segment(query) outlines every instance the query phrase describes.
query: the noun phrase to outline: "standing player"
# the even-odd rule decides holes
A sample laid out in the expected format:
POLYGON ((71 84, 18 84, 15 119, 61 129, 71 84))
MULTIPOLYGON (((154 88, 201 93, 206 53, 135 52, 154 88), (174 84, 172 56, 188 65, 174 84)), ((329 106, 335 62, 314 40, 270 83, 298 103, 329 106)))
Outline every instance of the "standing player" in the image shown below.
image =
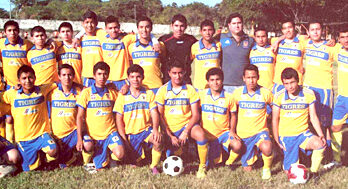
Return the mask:
POLYGON ((120 160, 124 157, 124 150, 121 138, 117 131, 114 114, 112 112, 117 96, 117 92, 113 89, 107 87, 106 83, 109 76, 110 67, 104 62, 98 62, 93 66, 93 71, 95 83, 90 87, 84 89, 77 101, 78 108, 77 121, 77 143, 76 147, 78 151, 84 150, 91 153, 94 149, 94 157, 93 159, 96 169, 99 170, 107 166, 110 160, 110 151, 112 152, 111 159, 120 160), (85 131, 90 137, 85 136, 83 137, 85 131))
POLYGON ((165 52, 164 45, 161 41, 160 45, 161 49, 161 54, 153 50, 153 43, 151 39, 152 23, 151 19, 147 17, 142 17, 137 20, 137 24, 138 32, 139 37, 136 42, 131 44, 129 47, 129 54, 130 60, 133 64, 137 64, 141 66, 144 70, 143 86, 151 90, 156 94, 158 89, 162 86, 162 82, 161 75, 162 77, 161 69, 161 65, 163 55, 165 52))
POLYGON ((274 97, 272 115, 272 122, 274 138, 277 144, 284 152, 283 168, 287 174, 291 165, 297 163, 299 160, 299 153, 300 149, 313 151, 310 171, 315 174, 318 170, 323 157, 323 153, 325 149, 326 142, 325 137, 321 129, 320 123, 315 111, 315 102, 316 98, 314 93, 312 90, 299 86, 299 77, 297 71, 292 68, 287 68, 282 71, 281 78, 285 88, 278 92, 274 97), (309 118, 318 136, 313 135, 309 130, 309 126, 308 124, 309 118))
POLYGON ((72 42, 73 44, 73 37, 72 39, 73 33, 73 28, 71 24, 67 22, 62 22, 58 29, 60 37, 62 40, 62 45, 58 48, 56 58, 58 62, 58 65, 67 64, 71 65, 73 67, 74 71, 74 82, 79 83, 77 84, 82 84, 81 73, 82 69, 81 48, 82 47, 73 47, 72 42))
POLYGON ((58 159, 60 168, 63 168, 72 164, 77 158, 73 155, 73 151, 77 143, 76 119, 77 111, 76 100, 81 92, 82 88, 73 82, 75 74, 73 67, 68 64, 63 64, 59 66, 58 73, 59 80, 58 87, 49 94, 48 99, 50 103, 51 107, 51 125, 52 133, 57 140, 58 144, 60 148, 58 159))
POLYGON ((185 69, 184 67, 186 73, 183 81, 188 84, 191 83, 190 74, 191 76, 191 65, 192 61, 190 57, 191 51, 191 46, 198 40, 194 36, 186 34, 185 35, 185 31, 188 25, 187 20, 182 14, 177 14, 172 17, 171 24, 171 29, 173 33, 164 35, 158 39, 163 42, 165 46, 167 51, 167 55, 165 60, 161 68, 163 76, 163 82, 165 83, 169 81, 170 79, 168 72, 171 63, 176 61, 184 63, 185 69))
POLYGON ((194 72, 193 79, 193 86, 197 89, 203 89, 207 88, 207 81, 205 81, 201 78, 204 78, 207 72, 211 68, 220 67, 221 57, 221 47, 220 43, 214 40, 213 36, 215 32, 214 23, 210 20, 204 20, 201 24, 200 28, 200 32, 203 38, 191 46, 191 59, 193 59, 193 63, 194 67, 193 72, 194 72))
POLYGON ((130 88, 127 94, 119 96, 114 107, 114 111, 116 112, 116 118, 118 130, 122 138, 132 149, 136 153, 128 155, 134 155, 137 163, 144 157, 143 150, 143 146, 152 147, 152 161, 150 168, 153 174, 160 174, 156 167, 159 164, 161 156, 162 146, 161 134, 159 130, 159 115, 155 101, 155 94, 150 90, 146 90, 142 85, 142 81, 144 77, 144 69, 138 65, 133 65, 127 70, 128 80, 130 83, 130 88))
POLYGON ((207 141, 204 135, 204 131, 199 124, 199 96, 194 88, 190 85, 184 83, 185 74, 184 65, 179 62, 175 62, 170 65, 168 73, 171 79, 171 80, 161 87, 156 94, 156 101, 160 115, 161 124, 165 129, 169 142, 167 146, 167 156, 171 155, 175 152, 178 153, 178 149, 186 143, 189 137, 193 138, 197 143, 198 153, 200 161, 199 168, 197 174, 197 178, 204 178, 206 175, 206 167, 208 146, 207 141))
POLYGON ((36 77, 33 68, 25 65, 18 70, 18 79, 22 89, 17 90, 13 89, 6 91, 2 97, 1 101, 11 106, 11 113, 14 119, 14 127, 15 139, 17 143, 17 147, 23 159, 22 164, 23 171, 28 171, 33 170, 39 167, 41 163, 40 157, 37 153, 41 150, 45 152, 48 161, 55 159, 57 152, 56 144, 48 133, 49 133, 49 122, 47 109, 47 105, 45 100, 49 92, 57 87, 55 83, 42 86, 38 86, 34 85, 36 77))

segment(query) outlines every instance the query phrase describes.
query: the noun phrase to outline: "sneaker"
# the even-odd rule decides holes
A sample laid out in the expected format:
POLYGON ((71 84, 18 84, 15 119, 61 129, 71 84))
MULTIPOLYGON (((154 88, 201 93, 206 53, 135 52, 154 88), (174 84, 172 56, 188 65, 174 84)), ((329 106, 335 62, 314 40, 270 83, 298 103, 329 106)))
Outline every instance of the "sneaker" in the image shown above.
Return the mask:
POLYGON ((263 180, 267 180, 271 178, 271 170, 269 169, 263 169, 262 174, 262 178, 263 180))
POLYGON ((151 170, 153 175, 157 175, 160 174, 159 169, 158 171, 157 167, 155 167, 151 168, 151 170))
POLYGON ((197 178, 201 179, 205 177, 206 177, 206 171, 207 173, 206 169, 206 166, 204 165, 202 166, 200 166, 197 172, 197 176, 196 174, 197 178))
POLYGON ((16 166, 12 165, 0 165, 0 178, 2 178, 8 175, 13 173, 17 170, 16 166))
POLYGON ((85 165, 83 165, 83 169, 85 169, 88 173, 93 174, 97 173, 96 167, 95 167, 94 163, 89 163, 85 165))
POLYGON ((323 168, 327 170, 331 169, 335 167, 339 167, 343 165, 339 162, 333 161, 323 166, 323 168))

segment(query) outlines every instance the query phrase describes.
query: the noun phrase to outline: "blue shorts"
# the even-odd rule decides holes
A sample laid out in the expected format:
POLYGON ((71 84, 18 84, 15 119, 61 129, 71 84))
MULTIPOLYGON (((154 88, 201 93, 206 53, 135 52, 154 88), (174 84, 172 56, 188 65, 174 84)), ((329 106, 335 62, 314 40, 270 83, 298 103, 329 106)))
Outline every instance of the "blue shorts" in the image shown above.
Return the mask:
POLYGON ((310 89, 314 91, 316 98, 315 106, 317 115, 322 126, 325 127, 330 127, 332 124, 332 118, 333 98, 333 90, 331 89, 324 89, 311 87, 307 87, 310 89))
POLYGON ((243 154, 241 158, 242 166, 245 167, 254 164, 257 159, 257 157, 259 149, 259 145, 260 145, 262 141, 268 140, 269 141, 271 140, 268 131, 263 131, 253 136, 247 138, 243 138, 242 141, 245 146, 246 149, 244 154, 243 154))
POLYGON ((216 164, 221 162, 222 160, 222 149, 229 153, 229 150, 228 150, 230 142, 229 135, 229 131, 226 131, 219 136, 219 137, 214 140, 208 142, 208 160, 207 165, 213 163, 213 162, 216 164))
POLYGON ((306 155, 310 155, 312 151, 309 151, 305 150, 306 147, 309 140, 313 135, 309 130, 306 131, 296 136, 279 137, 279 139, 280 143, 284 146, 286 150, 284 151, 283 149, 284 156, 283 165, 283 169, 285 170, 289 170, 292 164, 297 163, 299 163, 299 154, 300 148, 306 155))
POLYGON ((57 141, 59 145, 59 163, 62 164, 67 164, 69 165, 74 162, 72 161, 76 158, 73 155, 74 150, 75 152, 77 141, 77 131, 76 129, 68 135, 64 137, 57 140, 57 141))
POLYGON ((108 79, 108 83, 113 83, 117 89, 117 90, 121 90, 122 87, 127 84, 126 81, 126 80, 113 81, 109 80, 108 79))
POLYGON ((46 153, 48 151, 53 150, 57 148, 57 146, 53 139, 48 133, 44 133, 44 134, 32 140, 26 141, 21 141, 17 143, 17 148, 19 151, 21 155, 23 160, 22 165, 23 171, 28 171, 33 170, 39 167, 41 162, 40 161, 38 154, 39 151, 41 150, 46 153))
POLYGON ((145 158, 145 155, 143 149, 144 147, 149 148, 153 147, 151 143, 149 143, 149 139, 152 133, 152 127, 149 127, 149 128, 141 132, 141 133, 129 135, 127 136, 131 145, 132 146, 135 153, 134 155, 136 156, 135 158, 137 159, 141 157, 141 158, 145 158))
POLYGON ((4 138, 0 136, 0 142, 3 147, 0 149, 0 159, 1 157, 2 156, 10 150, 13 149, 15 149, 15 146, 4 138))
POLYGON ((83 86, 88 87, 89 87, 95 84, 95 79, 93 78, 87 78, 83 77, 83 86))
POLYGON ((337 125, 348 124, 348 97, 343 96, 339 95, 336 100, 336 102, 333 113, 333 119, 332 121, 333 125, 337 125))
POLYGON ((120 136, 117 131, 113 131, 105 140, 95 140, 95 145, 94 150, 95 148, 93 161, 97 170, 98 169, 105 167, 109 164, 110 152, 113 148, 119 145, 122 145, 123 147, 123 143, 120 136))
POLYGON ((273 94, 275 94, 286 87, 283 86, 285 85, 274 83, 272 91, 273 94))

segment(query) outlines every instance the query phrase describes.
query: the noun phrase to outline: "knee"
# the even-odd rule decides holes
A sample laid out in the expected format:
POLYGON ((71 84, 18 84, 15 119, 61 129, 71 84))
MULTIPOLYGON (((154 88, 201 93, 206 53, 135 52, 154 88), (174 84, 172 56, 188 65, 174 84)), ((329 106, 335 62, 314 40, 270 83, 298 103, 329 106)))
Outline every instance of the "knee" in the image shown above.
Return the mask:
POLYGON ((8 124, 12 124, 13 122, 13 117, 11 116, 7 116, 6 119, 6 123, 8 124))
POLYGON ((264 155, 269 156, 272 154, 272 142, 270 141, 263 141, 260 145, 260 149, 264 155))
POLYGON ((124 153, 124 148, 122 147, 115 147, 112 151, 113 154, 120 160, 122 160, 124 157, 125 151, 124 153))
POLYGON ((333 125, 331 128, 332 131, 334 132, 338 132, 342 130, 343 126, 344 125, 333 125))
POLYGON ((21 158, 19 153, 16 149, 12 149, 8 151, 7 154, 7 158, 8 162, 12 164, 16 164, 19 163, 21 158))
POLYGON ((84 150, 87 152, 92 152, 94 147, 93 143, 91 142, 85 142, 84 144, 83 142, 84 150))
POLYGON ((57 155, 57 148, 47 151, 47 154, 52 157, 56 157, 57 155))
POLYGON ((192 133, 192 138, 193 138, 197 141, 204 141, 205 139, 205 135, 204 131, 201 127, 197 126, 195 126, 195 129, 191 131, 192 133))
POLYGON ((235 139, 230 142, 230 146, 233 152, 238 153, 240 153, 243 145, 241 141, 235 139))
POLYGON ((318 137, 319 138, 315 138, 317 139, 313 141, 313 149, 315 150, 320 149, 324 147, 324 142, 318 137))

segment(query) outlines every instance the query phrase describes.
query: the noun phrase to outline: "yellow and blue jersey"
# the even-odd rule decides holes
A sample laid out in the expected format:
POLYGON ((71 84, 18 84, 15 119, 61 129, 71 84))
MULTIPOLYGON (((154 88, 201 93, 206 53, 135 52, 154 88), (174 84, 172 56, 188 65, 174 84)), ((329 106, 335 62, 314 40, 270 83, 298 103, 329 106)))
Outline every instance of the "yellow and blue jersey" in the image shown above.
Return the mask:
MULTIPOLYGON (((130 60, 134 63, 132 64, 137 64, 141 66, 144 70, 144 75, 143 86, 144 86, 149 89, 158 88, 162 86, 162 82, 161 75, 162 75, 160 67, 161 67, 161 61, 160 57, 161 55, 157 52, 153 50, 153 45, 151 41, 148 45, 144 46, 143 43, 142 45, 138 39, 135 43, 132 43, 129 47, 129 54, 130 60)), ((163 53, 164 50, 164 45, 161 41, 160 45, 163 53)))
POLYGON ((306 70, 304 80, 304 85, 317 88, 328 89, 332 89, 333 85, 333 71, 332 67, 333 61, 333 48, 326 45, 327 41, 323 42, 323 43, 318 45, 314 44, 311 39, 306 45, 305 54, 305 66, 306 70))
POLYGON ((164 118, 169 129, 173 132, 179 131, 181 129, 187 124, 192 116, 191 105, 199 102, 199 96, 195 89, 191 85, 187 84, 183 84, 179 93, 174 93, 171 81, 169 81, 159 89, 156 95, 155 101, 158 105, 163 106, 164 110, 164 118))
POLYGON ((54 83, 46 85, 40 86, 34 86, 34 91, 30 94, 25 94, 22 89, 17 90, 13 89, 6 91, 2 97, 1 101, 11 106, 11 114, 14 120, 14 129, 15 137, 16 141, 28 141, 34 139, 39 136, 49 131, 49 123, 47 107, 46 100, 45 100, 47 96, 50 91, 58 86, 54 83))
POLYGON ((150 111, 157 107, 155 101, 155 97, 154 93, 150 90, 146 90, 145 88, 141 88, 140 95, 136 97, 132 95, 130 89, 126 95, 120 94, 117 99, 114 108, 114 112, 119 113, 117 114, 123 115, 123 119, 125 124, 125 133, 133 135, 138 134, 149 128, 152 124, 150 111))
POLYGON ((238 109, 238 121, 236 129, 237 135, 242 138, 248 138, 257 134, 263 131, 267 130, 267 105, 271 104, 273 100, 273 96, 271 91, 269 89, 259 86, 253 95, 249 94, 246 86, 235 89, 233 93, 233 97, 235 104, 234 110, 237 111, 238 109))
POLYGON ((82 67, 82 71, 81 76, 85 78, 93 78, 93 68, 96 63, 100 61, 103 61, 103 55, 101 45, 101 43, 98 37, 99 36, 90 36, 84 35, 81 39, 81 49, 82 67))
POLYGON ((27 57, 29 62, 33 69, 34 69, 36 78, 35 85, 39 85, 52 83, 58 81, 58 67, 56 59, 56 55, 54 49, 46 48, 40 49, 40 50, 35 47, 37 46, 33 46, 28 52, 27 57))
POLYGON ((2 64, 5 80, 9 86, 14 86, 18 83, 17 72, 20 67, 24 65, 29 65, 27 58, 27 52, 31 49, 33 45, 30 41, 24 39, 24 40, 19 37, 16 45, 12 45, 7 38, 0 39, 0 57, 2 64))
POLYGON ((77 106, 83 108, 86 112, 86 124, 88 133, 91 138, 95 140, 103 140, 107 138, 112 132, 117 131, 116 126, 115 119, 113 113, 113 109, 115 102, 117 98, 117 93, 114 89, 110 89, 106 87, 102 88, 97 88, 94 84, 92 86, 84 89, 77 100, 77 106))
POLYGON ((205 78, 207 71, 212 68, 221 67, 221 60, 222 56, 221 51, 221 46, 220 42, 214 42, 212 43, 212 47, 209 49, 205 47, 201 39, 195 43, 191 46, 191 58, 193 61, 194 68, 191 70, 194 70, 193 81, 193 86, 198 89, 203 89, 207 88, 207 82, 205 78))
POLYGON ((64 94, 62 86, 60 82, 57 88, 50 93, 48 97, 48 101, 50 101, 51 109, 51 126, 53 135, 59 138, 63 138, 71 133, 77 128, 76 121, 77 109, 76 102, 77 98, 81 92, 81 89, 74 84, 71 89, 69 94, 64 94))
POLYGON ((73 68, 75 73, 74 82, 81 84, 82 84, 81 74, 82 70, 82 59, 81 55, 82 51, 81 52, 81 47, 75 47, 77 48, 66 46, 68 45, 62 44, 63 45, 59 47, 57 51, 56 58, 58 62, 58 65, 67 64, 71 65, 73 68))
POLYGON ((344 47, 343 46, 339 46, 335 48, 336 50, 334 58, 337 62, 338 66, 337 73, 338 71, 338 79, 337 77, 338 83, 338 95, 345 96, 343 97, 348 97, 348 88, 346 82, 347 84, 348 78, 348 50, 344 49, 344 47))
POLYGON ((290 98, 288 93, 284 88, 280 91, 274 96, 273 105, 280 108, 279 129, 279 136, 296 136, 304 132, 308 129, 309 113, 309 106, 314 103, 315 103, 316 99, 314 92, 311 90, 306 88, 300 87, 298 96, 293 99, 290 98))
POLYGON ((250 52, 249 58, 250 60, 250 64, 256 65, 258 67, 259 73, 259 77, 258 84, 270 90, 272 90, 273 85, 274 73, 274 68, 276 59, 276 55, 273 52, 270 45, 268 45, 263 48, 259 48, 255 45, 250 52))
POLYGON ((225 132, 230 130, 230 114, 233 110, 234 103, 233 101, 232 94, 228 93, 224 90, 222 90, 219 97, 215 99, 212 95, 210 87, 199 92, 201 109, 202 115, 201 117, 202 121, 202 126, 207 133, 209 133, 208 136, 211 135, 217 138, 225 132))

